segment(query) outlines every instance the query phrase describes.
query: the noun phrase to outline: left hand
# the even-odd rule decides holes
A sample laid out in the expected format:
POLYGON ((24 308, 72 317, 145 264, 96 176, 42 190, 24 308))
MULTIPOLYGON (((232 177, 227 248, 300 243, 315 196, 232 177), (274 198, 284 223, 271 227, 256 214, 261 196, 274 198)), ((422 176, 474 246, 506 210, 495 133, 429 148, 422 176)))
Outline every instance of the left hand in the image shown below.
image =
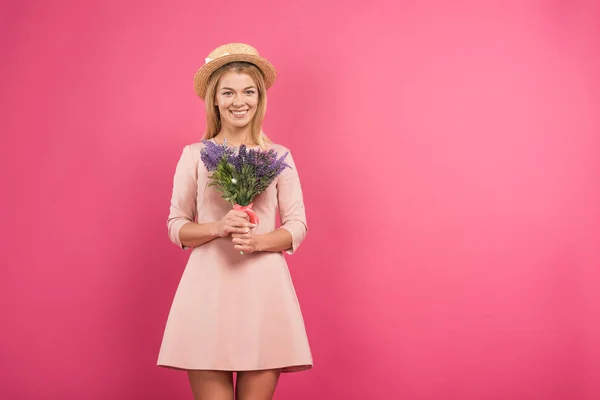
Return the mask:
POLYGON ((247 253, 252 253, 258 251, 257 246, 257 241, 256 236, 252 230, 247 233, 242 233, 244 234, 236 233, 231 234, 233 244, 235 249, 242 252, 247 253))

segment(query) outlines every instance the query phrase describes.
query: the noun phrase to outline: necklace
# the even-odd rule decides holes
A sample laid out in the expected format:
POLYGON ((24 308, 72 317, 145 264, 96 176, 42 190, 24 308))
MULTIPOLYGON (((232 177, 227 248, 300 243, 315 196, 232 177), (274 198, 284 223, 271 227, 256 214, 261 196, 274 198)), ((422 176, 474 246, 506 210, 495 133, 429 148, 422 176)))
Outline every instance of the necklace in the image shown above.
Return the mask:
MULTIPOLYGON (((238 146, 232 146, 228 145, 228 141, 226 137, 223 140, 223 141, 222 145, 231 147, 236 148, 238 148, 242 146, 240 145, 244 145, 248 148, 253 147, 259 146, 257 145, 248 145, 243 142, 246 140, 243 140, 241 144, 238 146)), ((214 137, 211 139, 215 144, 219 145, 214 137)))

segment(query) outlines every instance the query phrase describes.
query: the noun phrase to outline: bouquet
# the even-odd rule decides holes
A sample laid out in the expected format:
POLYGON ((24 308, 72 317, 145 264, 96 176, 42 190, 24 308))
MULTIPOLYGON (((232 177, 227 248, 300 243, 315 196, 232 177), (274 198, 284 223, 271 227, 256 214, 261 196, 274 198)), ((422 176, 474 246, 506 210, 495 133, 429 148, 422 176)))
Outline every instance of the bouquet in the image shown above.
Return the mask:
POLYGON ((222 198, 231 203, 234 209, 246 212, 250 218, 251 223, 258 224, 258 218, 252 209, 254 198, 265 190, 284 169, 290 167, 284 160, 288 156, 288 151, 280 158, 272 148, 267 151, 258 149, 247 149, 245 145, 241 145, 237 153, 233 147, 228 147, 226 139, 221 146, 207 140, 203 140, 205 147, 201 149, 201 159, 208 171, 212 173, 209 186, 213 186, 222 193, 222 198))

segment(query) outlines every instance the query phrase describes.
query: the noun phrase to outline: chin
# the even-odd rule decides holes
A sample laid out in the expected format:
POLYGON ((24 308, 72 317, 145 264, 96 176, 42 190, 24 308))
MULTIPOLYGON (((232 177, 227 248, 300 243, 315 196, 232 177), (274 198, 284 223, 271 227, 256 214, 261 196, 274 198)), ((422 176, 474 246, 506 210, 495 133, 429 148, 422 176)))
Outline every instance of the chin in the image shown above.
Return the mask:
POLYGON ((230 123, 235 126, 238 127, 244 127, 251 124, 253 120, 254 115, 252 115, 242 120, 232 119, 230 119, 230 123))
POLYGON ((235 121, 231 122, 231 125, 237 128, 242 128, 246 127, 250 125, 252 121, 250 120, 248 121, 235 121))

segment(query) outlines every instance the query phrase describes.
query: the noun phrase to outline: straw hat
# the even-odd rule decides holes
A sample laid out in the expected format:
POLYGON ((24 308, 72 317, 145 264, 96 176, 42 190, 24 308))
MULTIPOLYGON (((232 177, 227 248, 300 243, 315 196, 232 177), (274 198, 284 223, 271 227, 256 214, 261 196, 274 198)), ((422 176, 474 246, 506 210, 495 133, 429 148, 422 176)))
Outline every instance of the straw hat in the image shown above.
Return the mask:
POLYGON ((231 62, 240 61, 248 62, 257 66, 264 76, 265 84, 267 89, 273 85, 276 77, 276 71, 273 65, 266 59, 260 56, 257 50, 253 47, 249 45, 241 43, 229 43, 221 46, 212 51, 205 60, 205 64, 197 71, 194 77, 194 84, 196 92, 200 98, 204 99, 208 81, 212 73, 224 65, 231 62))

